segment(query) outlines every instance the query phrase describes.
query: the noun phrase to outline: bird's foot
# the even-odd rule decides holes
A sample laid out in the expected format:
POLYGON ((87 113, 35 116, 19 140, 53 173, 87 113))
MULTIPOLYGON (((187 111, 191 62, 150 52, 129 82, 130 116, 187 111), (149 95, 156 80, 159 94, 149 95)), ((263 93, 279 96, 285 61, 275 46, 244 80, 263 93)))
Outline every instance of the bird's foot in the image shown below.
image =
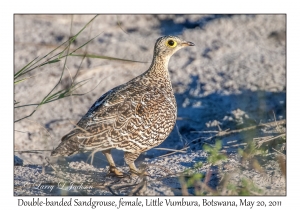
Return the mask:
POLYGON ((123 173, 120 171, 114 166, 110 166, 109 170, 109 174, 112 175, 114 175, 120 178, 124 177, 123 173))

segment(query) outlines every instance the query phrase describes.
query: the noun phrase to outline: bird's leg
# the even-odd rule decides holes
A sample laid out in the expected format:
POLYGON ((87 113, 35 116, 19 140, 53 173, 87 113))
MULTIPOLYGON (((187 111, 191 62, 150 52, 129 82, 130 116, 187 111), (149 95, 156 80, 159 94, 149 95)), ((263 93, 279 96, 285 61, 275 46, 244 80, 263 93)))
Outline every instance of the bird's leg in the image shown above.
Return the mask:
POLYGON ((110 173, 114 174, 118 177, 123 177, 123 173, 121 172, 117 169, 112 157, 110 148, 109 150, 102 151, 102 152, 106 157, 108 161, 110 166, 109 171, 110 169, 110 173))
MULTIPOLYGON (((125 152, 124 157, 126 164, 128 164, 130 169, 130 172, 134 174, 138 174, 138 175, 142 173, 141 171, 137 169, 134 163, 134 162, 140 154, 138 153, 139 154, 135 153, 125 152)), ((147 173, 143 173, 146 175, 147 175, 147 173)))

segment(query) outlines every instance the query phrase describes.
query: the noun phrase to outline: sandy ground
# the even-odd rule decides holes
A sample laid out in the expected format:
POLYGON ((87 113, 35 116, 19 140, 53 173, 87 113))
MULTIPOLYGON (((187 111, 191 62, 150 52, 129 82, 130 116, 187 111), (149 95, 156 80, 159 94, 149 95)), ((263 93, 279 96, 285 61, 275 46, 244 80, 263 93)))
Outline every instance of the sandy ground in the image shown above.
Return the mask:
MULTIPOLYGON (((205 165, 193 172, 205 173, 215 170, 207 164, 207 153, 202 150, 202 144, 213 144, 216 138, 212 138, 213 132, 239 129, 286 118, 286 20, 284 15, 104 15, 100 15, 93 22, 76 40, 71 49, 75 49, 93 37, 98 36, 84 48, 76 52, 108 56, 141 62, 129 62, 87 58, 81 63, 80 57, 69 57, 66 63, 67 70, 56 90, 68 87, 80 66, 77 82, 90 79, 88 83, 76 91, 86 95, 70 97, 41 106, 31 117, 15 123, 14 154, 22 160, 14 160, 24 166, 15 166, 15 195, 113 195, 114 193, 124 195, 132 193, 134 189, 127 186, 116 190, 116 182, 119 186, 142 183, 144 179, 128 177, 121 179, 107 176, 107 163, 102 153, 97 153, 92 164, 87 154, 80 154, 69 157, 50 160, 55 170, 45 160, 49 155, 51 150, 59 144, 60 140, 86 112, 93 102, 108 90, 129 80, 148 69, 151 61, 155 40, 162 35, 178 35, 186 40, 194 42, 196 46, 178 51, 170 60, 169 69, 178 107, 178 118, 176 127, 168 138, 158 148, 181 149, 187 146, 186 152, 165 156, 170 151, 152 149, 142 154, 136 162, 138 166, 147 165, 146 169, 150 175, 147 179, 146 189, 135 193, 147 195, 181 195, 183 191, 178 178, 179 173, 191 167, 199 161, 205 165), (58 188, 58 183, 82 183, 86 186, 90 184, 92 189, 84 190, 63 190, 58 188), (56 186, 52 191, 38 187, 41 183, 47 186, 56 186), (33 153, 33 150, 46 150, 33 153), (167 171, 161 170, 162 165, 167 171)), ((70 33, 74 36, 93 16, 91 15, 15 15, 15 72, 38 56, 41 57, 68 39, 70 33)), ((21 105, 39 103, 58 81, 64 65, 63 61, 51 64, 32 71, 29 75, 33 77, 15 86, 15 100, 21 105)), ((236 152, 238 147, 243 148, 244 143, 255 138, 261 139, 279 135, 278 126, 257 127, 252 133, 240 132, 222 136, 223 149, 229 157, 211 177, 209 184, 212 188, 216 187, 225 173, 239 167, 239 158, 236 152)), ((264 167, 264 175, 250 168, 237 173, 231 180, 237 183, 241 176, 254 180, 255 184, 261 188, 266 195, 285 195, 285 179, 279 168, 276 155, 273 151, 268 154, 268 161, 260 164, 264 167)), ((30 114, 36 106, 28 106, 15 109, 15 121, 30 114)), ((124 163, 122 151, 114 151, 113 155, 117 165, 125 172, 129 171, 124 163)), ((189 193, 194 195, 194 189, 190 188, 189 193)))

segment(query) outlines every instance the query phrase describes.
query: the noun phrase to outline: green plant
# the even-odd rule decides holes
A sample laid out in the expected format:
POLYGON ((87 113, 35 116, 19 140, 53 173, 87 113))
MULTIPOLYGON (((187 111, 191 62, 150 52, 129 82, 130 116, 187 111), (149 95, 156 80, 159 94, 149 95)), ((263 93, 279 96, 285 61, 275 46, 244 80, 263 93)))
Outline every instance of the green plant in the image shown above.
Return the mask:
POLYGON ((217 140, 214 146, 204 145, 203 147, 204 151, 206 151, 209 155, 207 161, 213 165, 215 165, 221 162, 226 160, 228 158, 225 155, 220 153, 220 151, 222 147, 222 141, 218 140, 217 140))
MULTIPOLYGON (((208 153, 207 163, 211 166, 206 170, 206 173, 202 173, 196 172, 203 167, 203 163, 200 162, 195 164, 192 168, 186 169, 181 177, 182 192, 184 192, 186 196, 189 194, 187 189, 194 189, 194 194, 197 195, 260 195, 264 192, 260 188, 255 185, 252 180, 241 175, 239 180, 237 182, 230 180, 233 174, 241 174, 243 165, 241 163, 240 167, 236 168, 232 171, 228 173, 223 173, 222 171, 223 167, 222 166, 227 160, 227 156, 221 153, 222 146, 222 142, 219 140, 217 140, 214 146, 206 145, 203 146, 203 150, 208 153), (211 167, 217 167, 218 174, 222 176, 221 180, 215 190, 207 185, 213 173, 212 171, 217 171, 211 167)), ((258 161, 253 157, 256 155, 260 155, 265 154, 264 151, 257 149, 254 143, 250 143, 243 149, 238 149, 238 153, 241 157, 242 162, 251 160, 251 165, 254 169, 260 173, 264 174, 264 171, 258 161)))
POLYGON ((86 52, 82 54, 76 54, 79 50, 86 46, 97 37, 100 35, 100 34, 90 39, 75 49, 71 51, 70 47, 72 44, 80 35, 95 19, 99 15, 96 15, 87 23, 77 33, 48 53, 40 58, 35 58, 14 74, 14 85, 17 85, 36 76, 42 72, 39 72, 31 77, 30 74, 35 71, 39 71, 40 67, 51 64, 60 62, 64 60, 64 64, 59 78, 57 82, 51 90, 37 103, 25 104, 19 105, 20 101, 14 100, 14 108, 18 109, 30 106, 36 106, 30 114, 15 120, 15 123, 32 116, 37 110, 41 106, 51 102, 72 96, 81 96, 87 93, 78 94, 74 94, 75 90, 77 90, 89 81, 88 79, 82 81, 76 82, 76 80, 80 67, 78 69, 73 79, 71 84, 67 87, 61 90, 57 90, 58 86, 61 82, 66 68, 66 64, 69 56, 81 57, 81 67, 82 61, 86 58, 96 58, 100 59, 113 60, 133 62, 140 62, 136 61, 123 59, 106 56, 90 54, 86 52))

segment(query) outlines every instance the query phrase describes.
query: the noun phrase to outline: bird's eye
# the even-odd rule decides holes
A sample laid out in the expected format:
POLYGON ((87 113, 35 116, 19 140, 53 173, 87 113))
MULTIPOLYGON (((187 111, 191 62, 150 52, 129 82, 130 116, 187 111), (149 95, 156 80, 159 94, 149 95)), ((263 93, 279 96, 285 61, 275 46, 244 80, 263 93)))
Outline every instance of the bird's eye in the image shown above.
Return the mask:
POLYGON ((176 47, 177 43, 176 41, 172 40, 168 40, 167 42, 167 46, 172 47, 172 48, 176 47))
POLYGON ((168 43, 171 47, 172 46, 174 45, 174 41, 173 40, 169 40, 168 43))

